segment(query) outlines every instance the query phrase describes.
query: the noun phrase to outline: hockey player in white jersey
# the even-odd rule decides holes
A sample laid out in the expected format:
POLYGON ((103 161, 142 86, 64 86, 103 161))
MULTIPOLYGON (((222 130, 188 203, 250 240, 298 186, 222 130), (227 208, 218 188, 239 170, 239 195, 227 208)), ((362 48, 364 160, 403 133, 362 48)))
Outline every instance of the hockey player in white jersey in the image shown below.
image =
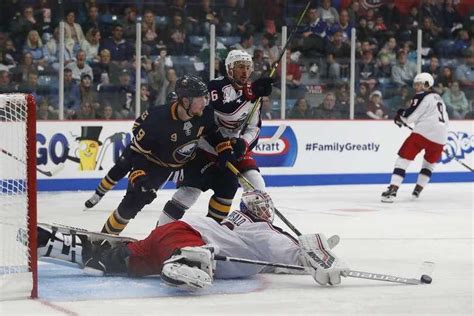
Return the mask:
MULTIPOLYGON (((210 94, 210 105, 214 110, 215 121, 222 135, 231 139, 234 154, 237 159, 235 166, 253 185, 256 189, 265 190, 265 183, 260 173, 256 162, 251 155, 251 150, 257 145, 261 124, 260 112, 258 110, 249 121, 248 125, 243 132, 244 123, 252 109, 257 98, 263 96, 268 96, 272 90, 272 78, 261 78, 251 83, 250 78, 253 68, 253 60, 249 54, 241 50, 231 50, 225 61, 227 76, 211 80, 208 86, 210 94)), ((202 192, 212 188, 215 194, 209 200, 208 216, 218 221, 222 221, 229 213, 233 198, 238 188, 238 182, 234 175, 228 170, 223 170, 213 163, 216 157, 216 150, 212 148, 205 137, 200 139, 199 147, 195 159, 184 168, 184 178, 178 182, 178 190, 166 204, 158 221, 159 226, 181 218, 187 209, 193 205, 202 192)))
POLYGON ((441 97, 436 93, 431 90, 434 83, 433 77, 428 73, 420 73, 414 79, 413 85, 416 93, 407 109, 399 109, 394 121, 399 127, 414 125, 413 131, 400 148, 388 189, 382 193, 381 202, 392 203, 397 195, 397 191, 403 181, 407 169, 409 165, 420 151, 424 150, 424 157, 415 187, 412 193, 413 198, 418 198, 422 190, 428 183, 436 164, 441 157, 444 146, 447 140, 447 127, 449 120, 445 105, 441 97))
POLYGON ((38 247, 39 257, 46 256, 78 263, 90 275, 126 275, 135 277, 159 274, 164 282, 173 286, 189 289, 197 289, 211 286, 214 278, 237 278, 246 277, 265 271, 265 266, 214 260, 215 253, 223 256, 240 257, 248 259, 306 266, 317 283, 321 285, 335 285, 341 283, 341 275, 345 277, 348 269, 332 252, 324 235, 320 234, 303 235, 296 239, 272 224, 274 208, 272 200, 264 191, 251 191, 243 194, 239 211, 233 211, 221 225, 208 217, 190 217, 155 228, 146 239, 135 241, 113 236, 92 242, 92 235, 78 232, 64 233, 53 227, 39 224, 38 229, 39 240, 38 247))

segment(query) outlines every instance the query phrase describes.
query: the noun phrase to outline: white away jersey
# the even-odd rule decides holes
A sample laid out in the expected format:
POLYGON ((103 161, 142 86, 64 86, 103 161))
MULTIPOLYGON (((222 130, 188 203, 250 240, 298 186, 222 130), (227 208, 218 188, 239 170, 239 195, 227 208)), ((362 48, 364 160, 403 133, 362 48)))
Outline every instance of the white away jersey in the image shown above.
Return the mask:
MULTIPOLYGON (((289 235, 270 223, 262 221, 255 221, 239 211, 234 211, 220 224, 211 218, 203 217, 185 216, 182 220, 190 225, 199 232, 206 243, 218 246, 220 255, 236 257, 248 259, 283 263, 297 265, 302 263, 299 260, 299 247, 297 241, 289 235)), ((241 263, 217 261, 217 266, 215 274, 215 278, 226 278, 247 277, 262 272, 265 267, 261 266, 241 263)))
POLYGON ((433 92, 422 92, 416 94, 412 100, 410 107, 405 110, 402 115, 402 120, 407 124, 414 124, 413 132, 421 135, 431 141, 443 145, 446 143, 447 137, 447 127, 449 120, 445 105, 441 97, 437 94, 433 92))
MULTIPOLYGON (((215 121, 219 129, 223 136, 231 138, 240 136, 240 132, 246 119, 253 107, 254 103, 245 99, 241 90, 236 90, 229 79, 225 77, 220 77, 210 81, 208 88, 210 93, 210 106, 214 109, 215 121)), ((256 145, 260 131, 261 121, 259 111, 253 115, 244 133, 241 137, 248 143, 250 148, 256 145)), ((209 152, 216 154, 213 148, 202 138, 198 146, 209 152)))

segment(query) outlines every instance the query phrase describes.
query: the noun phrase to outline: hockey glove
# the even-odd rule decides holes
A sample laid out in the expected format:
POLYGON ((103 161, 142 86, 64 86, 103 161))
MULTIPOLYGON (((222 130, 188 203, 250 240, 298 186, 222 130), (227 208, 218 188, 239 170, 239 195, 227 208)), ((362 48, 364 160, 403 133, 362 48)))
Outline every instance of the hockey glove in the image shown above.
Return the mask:
POLYGON ((301 260, 305 266, 309 267, 312 275, 316 282, 321 285, 338 285, 341 281, 341 275, 347 276, 349 270, 341 260, 334 255, 331 251, 325 236, 322 234, 310 234, 306 235, 298 236, 301 253, 301 260))
POLYGON ((401 128, 401 127, 406 124, 402 121, 402 119, 401 118, 404 112, 404 109, 399 109, 396 114, 394 120, 394 122, 397 126, 401 128))
POLYGON ((139 169, 131 172, 129 176, 129 180, 131 184, 133 189, 137 192, 150 193, 154 194, 155 199, 156 195, 155 191, 156 191, 151 181, 148 176, 144 170, 139 169))
POLYGON ((218 157, 217 162, 219 168, 223 170, 226 170, 226 163, 229 162, 233 164, 237 163, 235 158, 230 140, 229 140, 219 143, 215 148, 216 152, 218 153, 218 157))
POLYGON ((260 78, 256 80, 256 81, 252 83, 252 88, 253 92, 256 96, 257 97, 269 96, 270 95, 272 91, 272 87, 273 79, 268 77, 266 78, 260 78))
POLYGON ((234 154, 236 159, 239 159, 245 156, 246 152, 247 152, 249 147, 247 142, 242 138, 235 138, 231 139, 231 142, 234 154))

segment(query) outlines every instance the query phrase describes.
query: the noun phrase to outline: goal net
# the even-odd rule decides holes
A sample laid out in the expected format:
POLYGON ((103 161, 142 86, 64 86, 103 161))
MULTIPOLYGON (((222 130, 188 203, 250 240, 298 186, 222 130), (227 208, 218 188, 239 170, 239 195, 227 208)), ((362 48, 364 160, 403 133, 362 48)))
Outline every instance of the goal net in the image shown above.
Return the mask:
POLYGON ((24 94, 0 94, 0 300, 37 296, 36 241, 36 106, 33 96, 24 94))

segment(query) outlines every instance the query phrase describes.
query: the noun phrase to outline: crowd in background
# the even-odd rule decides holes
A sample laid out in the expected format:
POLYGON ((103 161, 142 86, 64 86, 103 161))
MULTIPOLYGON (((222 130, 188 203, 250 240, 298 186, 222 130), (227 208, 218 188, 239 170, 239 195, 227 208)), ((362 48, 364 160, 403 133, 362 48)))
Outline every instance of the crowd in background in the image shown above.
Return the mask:
MULTIPOLYGON (((290 33, 307 2, 303 0, 169 0, 143 1, 143 7, 137 8, 134 1, 67 1, 64 5, 65 36, 64 105, 66 119, 127 119, 135 117, 135 94, 139 92, 141 113, 148 107, 164 105, 179 76, 192 72, 209 81, 209 32, 211 24, 216 25, 217 35, 215 68, 216 76, 225 74, 224 59, 230 49, 243 49, 254 57, 254 79, 267 74, 279 56, 281 48, 281 27, 287 24, 290 33), (140 10, 142 18, 142 52, 138 59, 135 55, 136 25, 140 10), (141 91, 135 91, 135 68, 141 66, 141 91)), ((413 94, 412 81, 416 73, 416 50, 417 30, 422 29, 423 71, 431 73, 435 80, 434 90, 442 96, 453 119, 473 118, 474 88, 474 6, 467 0, 372 1, 318 0, 313 2, 288 48, 286 78, 287 118, 304 119, 349 119, 350 94, 349 89, 351 28, 356 28, 356 77, 355 119, 391 119, 397 109, 408 105, 413 94)), ((58 1, 42 0, 33 1, 5 0, 0 3, 0 93, 15 92, 33 93, 37 100, 38 120, 58 119, 59 23, 58 1)), ((277 77, 272 95, 262 100, 262 119, 280 119, 280 81, 277 77)))

